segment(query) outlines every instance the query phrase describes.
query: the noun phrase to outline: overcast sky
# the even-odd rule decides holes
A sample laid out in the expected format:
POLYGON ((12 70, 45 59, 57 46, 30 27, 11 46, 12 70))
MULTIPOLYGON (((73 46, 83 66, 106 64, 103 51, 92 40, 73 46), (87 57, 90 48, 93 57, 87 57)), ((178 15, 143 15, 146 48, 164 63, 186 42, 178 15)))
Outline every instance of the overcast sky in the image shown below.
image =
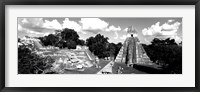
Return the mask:
POLYGON ((130 18, 80 18, 50 18, 46 17, 44 18, 18 18, 18 37, 23 37, 27 35, 27 36, 36 37, 43 36, 54 33, 55 30, 59 29, 68 28, 73 29, 79 34, 80 38, 85 40, 91 36, 94 36, 99 33, 104 35, 104 36, 109 38, 109 42, 117 43, 119 42, 123 42, 127 36, 127 27, 132 26, 134 26, 138 33, 139 40, 143 43, 147 43, 146 44, 150 43, 152 39, 156 37, 164 39, 165 38, 170 38, 175 39, 178 44, 182 39, 182 18, 130 18))

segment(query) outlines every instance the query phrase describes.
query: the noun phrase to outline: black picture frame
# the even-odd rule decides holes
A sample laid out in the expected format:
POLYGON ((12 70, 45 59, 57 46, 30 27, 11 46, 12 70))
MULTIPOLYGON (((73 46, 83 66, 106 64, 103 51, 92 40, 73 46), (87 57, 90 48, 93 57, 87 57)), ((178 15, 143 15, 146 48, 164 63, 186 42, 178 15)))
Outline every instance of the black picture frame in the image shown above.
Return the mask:
POLYGON ((109 92, 116 91, 121 92, 119 91, 134 92, 144 92, 148 91, 153 92, 181 92, 199 92, 200 90, 200 67, 199 55, 198 57, 200 50, 199 51, 200 41, 199 43, 200 35, 200 0, 1 0, 0 3, 0 54, 1 52, 0 59, 0 91, 5 92, 56 92, 80 92, 84 91, 87 92, 94 92, 92 91, 101 92, 109 92), (108 87, 101 88, 103 87, 95 87, 91 88, 85 87, 78 88, 70 87, 64 87, 66 88, 60 87, 19 87, 21 88, 15 87, 5 87, 5 36, 5 6, 7 5, 195 5, 195 87, 116 87, 112 88, 108 87))

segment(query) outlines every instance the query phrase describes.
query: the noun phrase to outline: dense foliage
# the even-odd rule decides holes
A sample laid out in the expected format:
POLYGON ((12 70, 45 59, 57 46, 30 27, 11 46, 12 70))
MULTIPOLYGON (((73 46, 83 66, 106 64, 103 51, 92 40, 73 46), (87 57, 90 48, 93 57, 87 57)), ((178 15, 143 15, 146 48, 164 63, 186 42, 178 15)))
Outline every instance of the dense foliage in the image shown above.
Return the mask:
POLYGON ((113 56, 115 59, 120 50, 122 46, 122 43, 120 42, 116 44, 114 43, 109 43, 108 50, 106 51, 109 51, 109 56, 113 56))
POLYGON ((150 45, 147 45, 143 44, 143 46, 147 54, 153 62, 154 62, 161 65, 165 71, 165 72, 170 73, 182 73, 182 46, 177 44, 174 39, 168 39, 170 38, 163 40, 161 40, 157 38, 153 39, 153 40, 150 45))
POLYGON ((113 57, 117 57, 116 56, 118 53, 122 45, 121 43, 116 44, 114 43, 110 43, 108 42, 108 38, 103 36, 104 35, 98 34, 94 37, 91 37, 87 39, 86 40, 86 44, 89 48, 90 51, 94 53, 94 54, 100 58, 111 57, 109 56, 113 57))
POLYGON ((55 34, 49 34, 48 36, 40 37, 39 38, 44 45, 45 46, 53 46, 61 48, 66 48, 66 47, 70 49, 75 49, 76 47, 76 45, 85 45, 85 41, 80 39, 79 38, 79 34, 78 36, 77 32, 72 29, 64 28, 66 29, 61 30, 57 30, 57 33, 55 34))
MULTIPOLYGON (((42 57, 33 52, 32 44, 20 44, 18 47, 18 73, 21 74, 37 74, 48 73, 51 67, 52 67, 52 63, 55 62, 54 59, 53 59, 50 57, 42 57)), ((20 41, 19 39, 18 41, 20 41)))
POLYGON ((86 45, 90 48, 88 49, 100 58, 107 57, 108 55, 107 51, 106 51, 108 44, 108 38, 103 36, 104 35, 98 34, 94 37, 91 37, 86 40, 86 45))

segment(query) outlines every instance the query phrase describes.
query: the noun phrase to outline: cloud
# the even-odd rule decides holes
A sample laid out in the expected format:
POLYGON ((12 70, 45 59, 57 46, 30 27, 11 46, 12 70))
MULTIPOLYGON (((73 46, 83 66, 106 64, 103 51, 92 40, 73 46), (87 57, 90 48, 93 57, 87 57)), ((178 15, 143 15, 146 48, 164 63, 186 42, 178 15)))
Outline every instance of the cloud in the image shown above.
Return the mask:
POLYGON ((55 30, 60 30, 64 28, 74 29, 75 31, 80 32, 84 34, 86 34, 86 32, 82 31, 81 26, 82 25, 80 25, 76 22, 75 21, 71 21, 67 18, 64 20, 62 24, 60 23, 55 19, 51 21, 47 20, 43 20, 43 18, 18 18, 18 31, 26 31, 24 32, 31 35, 35 34, 39 34, 40 32, 40 35, 45 34, 45 35, 49 34, 54 33, 55 30), (31 32, 28 32, 29 31, 31 32))
MULTIPOLYGON (((31 30, 37 32, 45 33, 48 34, 54 32, 54 30, 60 30, 64 28, 74 29, 75 31, 83 34, 87 34, 87 32, 89 32, 95 34, 99 33, 103 31, 111 32, 111 31, 113 32, 122 30, 120 26, 115 27, 114 25, 109 26, 109 23, 105 21, 100 19, 101 18, 80 18, 82 19, 78 22, 69 20, 69 18, 65 18, 62 22, 64 23, 59 23, 57 19, 51 20, 45 20, 42 18, 19 18, 18 21, 18 29, 19 31, 23 29, 22 28, 26 30, 31 30)), ((113 33, 116 35, 115 39, 118 38, 118 33, 113 33)))
POLYGON ((52 33, 44 33, 43 36, 47 36, 52 33))
POLYGON ((56 20, 56 19, 51 21, 45 20, 42 26, 43 28, 52 29, 62 29, 62 27, 60 23, 56 20))
POLYGON ((160 26, 160 22, 157 22, 157 23, 148 28, 144 28, 142 31, 143 35, 151 35, 160 34, 162 29, 160 26))
POLYGON ((86 34, 89 32, 95 34, 97 34, 103 32, 110 32, 114 34, 113 40, 114 39, 119 39, 119 33, 117 32, 127 30, 127 28, 123 30, 122 30, 120 26, 109 25, 109 23, 99 18, 81 18, 81 20, 77 22, 77 21, 70 20, 69 18, 66 18, 62 21, 61 22, 56 19, 52 20, 45 20, 42 18, 18 18, 18 31, 25 31, 20 33, 25 33, 29 36, 45 36, 49 34, 55 33, 55 30, 60 30, 66 28, 73 29, 77 32, 79 33, 86 34))
POLYGON ((174 22, 176 20, 168 20, 168 23, 174 22))
POLYGON ((19 27, 21 26, 18 26, 18 30, 19 30, 18 34, 26 35, 25 34, 29 36, 34 37, 45 36, 43 35, 47 33, 42 32, 38 32, 30 29, 19 27), (23 33, 24 34, 22 34, 22 33, 23 33))
POLYGON ((87 29, 86 31, 86 29, 83 31, 95 34, 97 34, 101 32, 102 32, 102 30, 96 29, 97 30, 92 29, 94 30, 90 29, 87 29))
POLYGON ((18 25, 18 31, 22 31, 23 29, 23 28, 19 23, 18 25))
POLYGON ((121 30, 127 32, 128 30, 128 28, 123 29, 125 30, 121 30))
POLYGON ((119 38, 123 40, 127 38, 129 36, 127 35, 123 35, 119 38))
POLYGON ((18 22, 19 24, 24 26, 27 27, 36 27, 37 26, 38 27, 42 27, 44 22, 43 19, 44 18, 18 18, 18 22))
POLYGON ((120 31, 121 30, 120 26, 116 27, 112 25, 108 27, 108 29, 107 27, 105 31, 109 32, 112 31, 120 31))
POLYGON ((107 28, 109 24, 103 20, 102 20, 98 18, 80 18, 82 19, 78 22, 81 24, 82 28, 82 30, 94 33, 97 33, 101 31, 106 30, 106 28, 107 28), (92 31, 96 31, 97 32, 92 32, 92 31))
MULTIPOLYGON (((112 25, 105 29, 106 32, 114 32, 115 36, 114 39, 118 39, 118 35, 119 37, 118 32, 119 31, 122 29, 118 26, 119 27, 116 27, 112 25)), ((103 29, 103 31, 104 31, 104 30, 103 29)))
POLYGON ((106 29, 110 31, 117 31, 121 29, 120 27, 116 27, 112 26, 108 27, 109 24, 106 22, 98 18, 80 18, 82 19, 78 22, 74 21, 70 21, 69 18, 64 18, 66 19, 62 22, 64 23, 60 23, 55 19, 51 21, 47 20, 45 20, 42 18, 19 18, 18 21, 18 30, 21 31, 22 29, 22 28, 27 30, 31 30, 37 32, 46 33, 50 33, 54 31, 52 30, 60 30, 64 28, 74 29, 74 30, 83 34, 87 34, 85 33, 90 32, 96 34, 102 31, 105 31, 106 29))
POLYGON ((43 35, 44 33, 34 31, 28 30, 27 33, 38 35, 43 35))
POLYGON ((142 31, 143 35, 146 35, 144 36, 148 35, 152 36, 150 35, 172 35, 176 34, 177 30, 178 32, 179 26, 182 24, 180 22, 176 22, 172 24, 166 23, 164 23, 164 24, 160 26, 160 22, 156 22, 158 23, 152 25, 152 26, 148 28, 144 28, 142 31))
POLYGON ((118 35, 119 36, 117 32, 118 31, 113 32, 115 33, 115 35, 114 39, 118 39, 118 35))
POLYGON ((176 40, 175 41, 177 42, 175 43, 179 43, 182 42, 182 38, 177 35, 174 35, 169 38, 176 40))
POLYGON ((147 28, 144 28, 142 31, 143 35, 145 36, 149 36, 156 37, 162 39, 168 38, 175 39, 176 42, 179 43, 182 41, 181 37, 178 36, 177 34, 178 34, 177 32, 181 24, 180 22, 175 22, 175 20, 168 20, 167 22, 161 25, 160 26, 160 22, 158 22, 147 28))
POLYGON ((145 38, 144 37, 144 41, 147 43, 150 43, 150 41, 145 38))
MULTIPOLYGON (((80 18, 82 19, 78 22, 81 24, 82 30, 92 33, 97 34, 103 31, 109 32, 114 31, 112 32, 119 31, 121 30, 121 27, 120 26, 116 27, 113 25, 109 26, 109 23, 105 21, 98 18, 80 18)), ((119 38, 117 37, 118 33, 115 33, 116 37, 114 38, 119 38)))
POLYGON ((178 30, 181 23, 179 22, 175 22, 175 23, 170 25, 170 24, 165 23, 162 25, 162 29, 166 31, 162 31, 162 35, 174 35, 178 30))
POLYGON ((62 28, 66 28, 73 29, 78 32, 80 32, 84 34, 85 34, 87 33, 82 30, 82 26, 76 22, 74 21, 70 21, 69 18, 65 18, 64 22, 63 20, 62 28))
POLYGON ((44 30, 46 31, 50 30, 51 31, 53 30, 49 28, 45 28, 44 26, 44 22, 42 18, 18 18, 18 30, 23 30, 21 29, 26 30, 30 30, 38 32, 44 32, 44 30))
POLYGON ((60 23, 56 20, 49 21, 45 20, 44 22, 43 18, 18 18, 18 27, 19 35, 25 35, 34 37, 45 36, 46 34, 50 34, 54 32, 56 29, 60 29, 61 28, 60 23))
MULTIPOLYGON (((123 35, 119 38, 123 40, 127 38, 127 37, 131 37, 131 35, 129 34, 125 34, 127 35, 123 35)), ((133 37, 138 37, 138 35, 137 34, 133 34, 133 37)))
MULTIPOLYGON (((25 18, 20 18, 17 20, 21 20, 19 21, 18 22, 18 32, 19 30, 18 35, 22 34, 21 35, 35 36, 33 37, 39 36, 43 36, 43 33, 41 32, 36 31, 35 32, 34 27, 41 24, 32 25, 35 24, 31 22, 34 21, 32 22, 39 21, 34 19, 30 20, 25 18)), ((38 27, 37 27, 35 28, 40 28, 38 27)))
POLYGON ((25 23, 29 23, 27 19, 25 17, 21 22, 24 24, 25 23))

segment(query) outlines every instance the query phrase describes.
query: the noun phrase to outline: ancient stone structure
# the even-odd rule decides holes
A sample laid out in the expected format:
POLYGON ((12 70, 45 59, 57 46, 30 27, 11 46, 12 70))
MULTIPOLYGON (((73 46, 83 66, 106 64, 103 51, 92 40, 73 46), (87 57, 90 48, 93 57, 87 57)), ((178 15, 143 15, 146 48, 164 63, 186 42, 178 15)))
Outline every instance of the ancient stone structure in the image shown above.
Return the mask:
POLYGON ((152 63, 146 53, 144 49, 140 43, 139 38, 138 40, 138 35, 136 29, 133 28, 133 26, 130 26, 127 31, 127 37, 123 44, 123 45, 120 50, 115 60, 115 62, 122 63, 128 64, 127 65, 127 66, 135 64, 152 64, 152 63))

